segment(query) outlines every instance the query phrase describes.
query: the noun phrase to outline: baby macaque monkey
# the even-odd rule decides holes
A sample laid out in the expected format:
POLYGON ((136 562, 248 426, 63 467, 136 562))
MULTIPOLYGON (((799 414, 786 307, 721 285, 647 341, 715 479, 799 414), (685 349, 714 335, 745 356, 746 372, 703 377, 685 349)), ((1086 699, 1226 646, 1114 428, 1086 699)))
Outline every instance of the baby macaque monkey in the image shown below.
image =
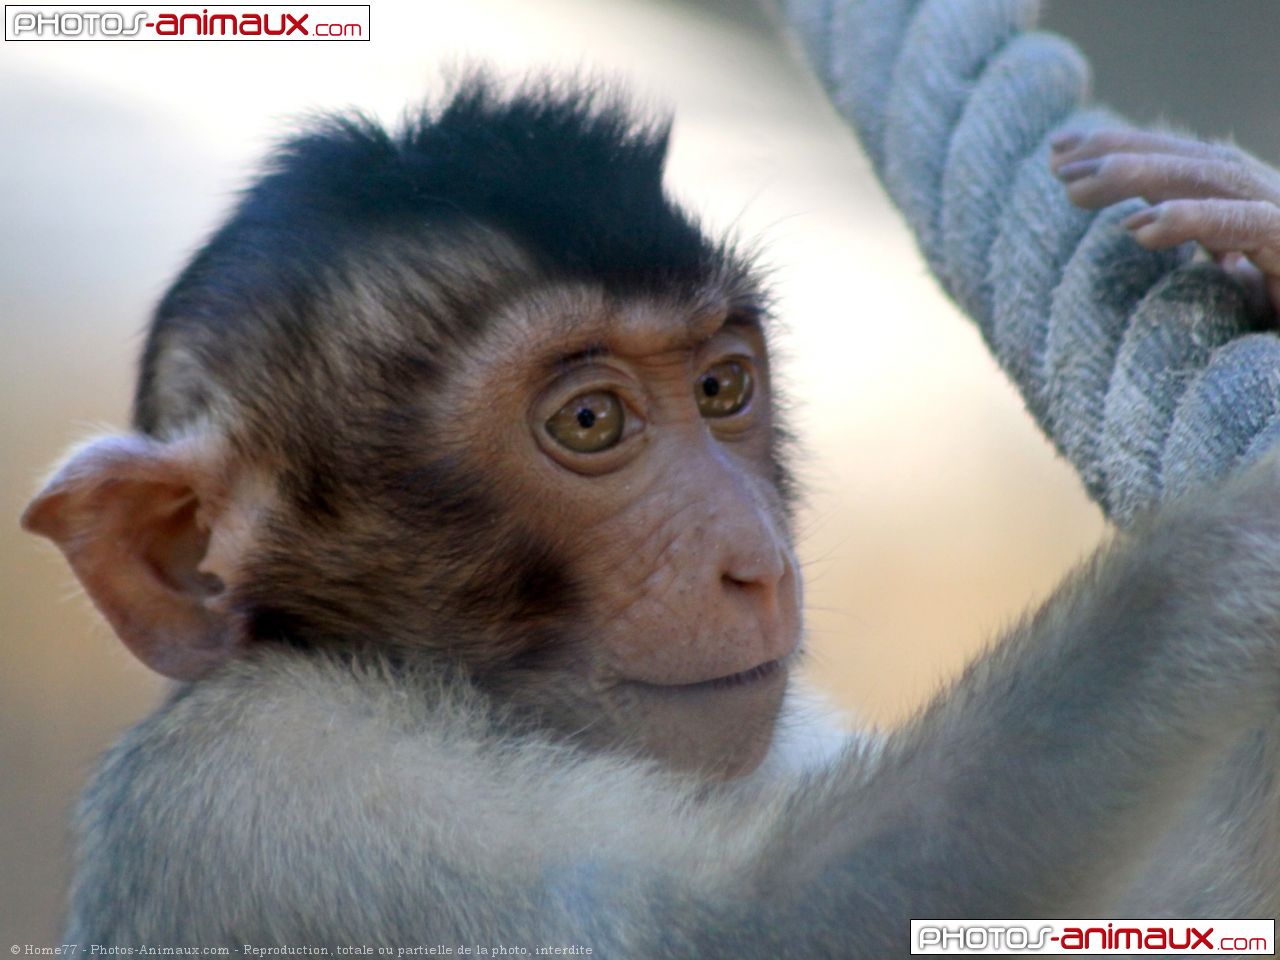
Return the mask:
MULTIPOLYGON (((67 942, 85 945, 408 947, 442 944, 651 960, 724 957, 883 960, 908 954, 910 918, 1045 916, 1274 916, 1280 903, 1280 460, 1274 455, 1211 491, 1167 506, 1103 551, 914 720, 886 736, 841 735, 806 711, 792 674, 803 643, 786 436, 774 403, 769 297, 751 260, 703 231, 663 190, 666 131, 597 91, 534 87, 509 96, 478 79, 395 135, 358 116, 327 120, 286 145, 164 297, 149 331, 130 432, 78 447, 25 512, 25 527, 56 542, 124 645, 177 684, 166 701, 109 752, 84 797, 67 942)), ((1277 269, 1274 179, 1213 149, 1124 135, 1061 144, 1061 171, 1082 203, 1145 192, 1162 202, 1137 235, 1153 245, 1192 238, 1277 269)))
POLYGON ((1280 311, 1280 173, 1233 146, 1208 143, 1176 135, 1128 129, 1089 132, 1063 131, 1052 140, 1052 168, 1066 185, 1069 197, 1080 206, 1095 210, 1137 196, 1152 204, 1123 222, 1142 246, 1157 250, 1196 240, 1228 270, 1238 276, 1255 296, 1267 298, 1273 310, 1280 311))

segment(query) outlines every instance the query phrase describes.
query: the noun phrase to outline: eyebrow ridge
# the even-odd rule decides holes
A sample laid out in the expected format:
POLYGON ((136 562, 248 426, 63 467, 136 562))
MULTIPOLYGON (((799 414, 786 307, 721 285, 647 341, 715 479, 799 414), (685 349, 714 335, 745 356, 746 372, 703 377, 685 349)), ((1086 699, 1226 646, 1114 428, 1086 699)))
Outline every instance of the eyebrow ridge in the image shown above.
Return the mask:
POLYGON ((601 357, 609 356, 611 352, 608 346, 603 343, 593 343, 585 348, 567 353, 556 355, 551 361, 550 365, 553 369, 566 370, 601 357))
MULTIPOLYGON (((600 358, 611 356, 613 352, 607 344, 602 341, 593 341, 585 347, 573 351, 557 354, 550 358, 546 366, 553 371, 563 372, 600 358)), ((762 318, 755 310, 735 310, 727 315, 724 321, 710 336, 714 336, 723 330, 735 328, 763 332, 762 318)))

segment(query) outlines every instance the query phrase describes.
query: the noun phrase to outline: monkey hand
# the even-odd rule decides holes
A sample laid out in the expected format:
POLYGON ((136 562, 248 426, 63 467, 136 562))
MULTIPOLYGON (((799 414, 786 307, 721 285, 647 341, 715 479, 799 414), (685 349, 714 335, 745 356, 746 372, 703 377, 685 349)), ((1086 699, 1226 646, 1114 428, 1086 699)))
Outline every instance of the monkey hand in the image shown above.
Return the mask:
POLYGON ((1189 241, 1199 242, 1223 267, 1238 277, 1254 295, 1268 300, 1273 310, 1280 312, 1280 173, 1237 148, 1166 134, 1124 129, 1088 133, 1066 130, 1052 139, 1051 169, 1066 185, 1069 198, 1079 206, 1095 210, 1132 197, 1143 197, 1151 206, 1130 216, 1123 224, 1142 246, 1158 250, 1189 241))

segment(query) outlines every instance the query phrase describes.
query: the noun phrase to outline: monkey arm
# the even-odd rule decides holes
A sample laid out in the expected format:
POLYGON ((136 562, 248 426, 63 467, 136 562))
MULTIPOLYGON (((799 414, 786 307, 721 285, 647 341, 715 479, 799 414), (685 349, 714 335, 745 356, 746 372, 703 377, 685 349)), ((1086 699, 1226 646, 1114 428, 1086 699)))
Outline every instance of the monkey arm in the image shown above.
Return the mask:
MULTIPOLYGON (((1155 848, 1181 824, 1181 841, 1213 829, 1214 818, 1183 824, 1187 808, 1224 784, 1210 775, 1230 761, 1260 723, 1273 723, 1278 692, 1274 638, 1278 606, 1271 591, 1277 554, 1265 558, 1248 547, 1249 519, 1185 514, 1168 518, 1099 557, 996 649, 973 665, 954 690, 886 747, 877 797, 911 855, 885 858, 907 871, 918 856, 918 875, 887 887, 905 892, 904 916, 921 916, 937 904, 926 878, 966 876, 946 897, 956 916, 989 916, 998 904, 1008 916, 1086 916, 1130 901, 1155 848), (1215 561, 1231 572, 1221 579, 1211 569, 1215 561), (905 796, 917 809, 898 810, 905 796)), ((1226 915, 1258 914, 1275 898, 1275 886, 1250 887, 1243 879, 1182 857, 1178 874, 1196 878, 1185 885, 1226 915)), ((1280 799, 1268 786, 1235 816, 1264 818, 1280 799)), ((1149 898, 1159 911, 1175 911, 1190 904, 1157 894, 1149 898)), ((1234 868, 1256 856, 1258 847, 1243 846, 1234 868)), ((1268 784, 1267 767, 1254 770, 1257 784, 1268 784)), ((1218 846, 1233 845, 1221 834, 1218 846)))
POLYGON ((764 859, 794 865, 799 874, 822 874, 833 901, 858 917, 859 956, 890 956, 912 917, 1085 916, 1138 906, 1153 912, 1128 915, 1275 916, 1280 892, 1268 872, 1280 795, 1270 774, 1276 762, 1273 736, 1280 691, 1276 634, 1280 608, 1274 458, 1209 496, 1179 500, 1096 558, 1044 607, 977 663, 915 723, 895 734, 864 777, 814 792, 787 851, 764 859))
MULTIPOLYGON (((825 771, 766 790, 747 804, 735 787, 701 796, 688 782, 631 761, 582 754, 540 738, 503 736, 488 704, 454 684, 280 650, 266 650, 180 692, 113 750, 86 797, 82 857, 70 937, 76 942, 409 944, 443 942, 588 945, 607 956, 773 955, 883 957, 903 951, 910 917, 1061 915, 1113 903, 1219 756, 1274 713, 1280 689, 1275 635, 1280 619, 1280 521, 1275 515, 1280 469, 1270 460, 1210 495, 1176 503, 1105 552, 880 752, 851 747, 825 771), (129 892, 112 883, 116 875, 130 877, 129 892)), ((1260 902, 1240 899, 1234 912, 1257 911, 1260 902)))

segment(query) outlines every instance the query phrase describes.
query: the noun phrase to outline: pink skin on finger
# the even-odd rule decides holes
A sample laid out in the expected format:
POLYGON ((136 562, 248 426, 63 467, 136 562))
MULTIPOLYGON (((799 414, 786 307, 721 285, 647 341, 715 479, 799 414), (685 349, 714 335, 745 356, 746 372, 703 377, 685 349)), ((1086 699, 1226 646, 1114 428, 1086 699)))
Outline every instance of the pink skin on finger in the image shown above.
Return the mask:
POLYGON ((1064 131, 1054 135, 1050 140, 1050 144, 1051 150, 1055 153, 1064 153, 1079 145, 1083 139, 1083 134, 1076 131, 1064 131))
POLYGON ((1097 159, 1092 159, 1073 162, 1063 165, 1056 170, 1056 175, 1064 182, 1070 184, 1096 175, 1101 166, 1101 161, 1097 159))
POLYGON ((1136 231, 1143 227, 1154 223, 1159 218, 1159 212, 1157 207, 1149 207, 1136 212, 1125 218, 1121 223, 1123 227, 1132 231, 1136 231))

